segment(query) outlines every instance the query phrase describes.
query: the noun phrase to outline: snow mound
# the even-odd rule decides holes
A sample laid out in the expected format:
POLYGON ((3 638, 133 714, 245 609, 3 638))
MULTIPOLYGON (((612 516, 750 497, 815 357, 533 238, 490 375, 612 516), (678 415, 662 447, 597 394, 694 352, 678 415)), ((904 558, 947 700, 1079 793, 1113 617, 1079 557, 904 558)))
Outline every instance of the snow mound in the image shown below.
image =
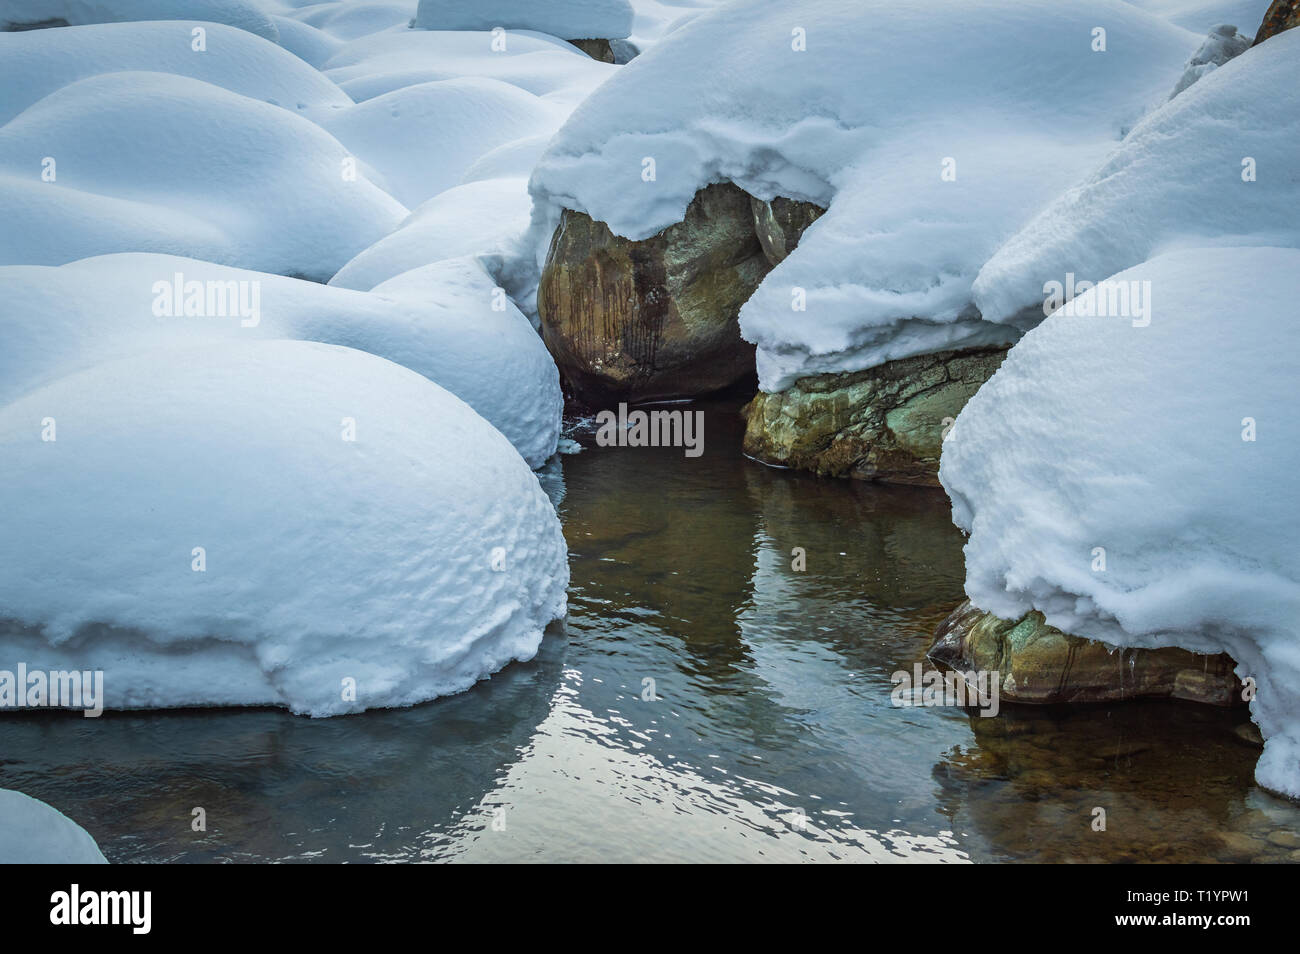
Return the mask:
POLYGON ((697 189, 725 179, 766 200, 781 195, 830 207, 741 310, 741 331, 757 345, 760 386, 778 391, 810 372, 857 370, 925 351, 1012 340, 1020 331, 980 320, 971 303, 970 285, 985 259, 1041 206, 1096 165, 1117 143, 1123 129, 1164 99, 1201 39, 1118 0, 1088 0, 1063 6, 1055 0, 941 0, 916 5, 889 0, 808 0, 795 17, 781 0, 762 1, 710 10, 684 25, 618 71, 577 108, 536 167, 529 186, 536 201, 531 240, 540 267, 562 207, 583 211, 630 239, 643 239, 680 220, 697 189), (806 313, 791 317, 795 289, 805 290, 806 313), (1094 28, 1105 26, 1106 50, 1094 51, 1094 28))
POLYGON ((1290 411, 1294 401, 1300 333, 1294 318, 1300 294, 1300 250, 1244 247, 1179 250, 1115 275, 1111 287, 1147 282, 1148 317, 1086 317, 1106 299, 1098 290, 1086 292, 1024 336, 999 370, 962 410, 944 446, 939 477, 952 501, 954 523, 971 533, 966 548, 966 591, 976 606, 1009 619, 1036 608, 1061 630, 1125 647, 1179 646, 1202 653, 1228 652, 1259 686, 1251 710, 1266 740, 1256 778, 1272 790, 1300 797, 1300 648, 1295 631, 1300 609, 1300 516, 1294 506, 1295 476, 1300 466, 1300 423, 1290 411))
POLYGON ((326 279, 353 256, 393 230, 407 210, 358 172, 352 181, 345 177, 347 151, 317 125, 295 114, 187 77, 161 73, 123 72, 94 76, 65 86, 0 127, 0 173, 6 193, 14 197, 16 213, 0 236, 0 264, 59 264, 89 255, 128 250, 165 251, 263 271, 326 279), (55 173, 55 181, 41 181, 48 167, 55 173), (88 233, 82 215, 93 223, 88 233))
POLYGON ((387 279, 427 264, 468 255, 480 255, 486 259, 500 261, 517 256, 518 242, 528 227, 530 206, 526 180, 518 177, 475 181, 448 190, 423 203, 393 232, 358 254, 331 278, 329 285, 368 291, 387 279))
POLYGON ((1220 24, 1230 24, 1238 27, 1241 32, 1252 37, 1261 24, 1272 0, 1126 0, 1131 4, 1151 14, 1162 17, 1179 26, 1201 34, 1220 24))
POLYGON ((508 34, 505 51, 493 52, 491 36, 482 33, 406 30, 381 33, 348 43, 324 64, 327 76, 358 102, 404 87, 432 81, 479 76, 497 79, 571 108, 620 68, 594 60, 572 45, 542 34, 508 34))
POLYGON ((474 77, 418 84, 378 96, 349 109, 319 117, 320 124, 354 154, 379 173, 389 193, 410 208, 460 183, 464 174, 477 158, 491 149, 522 137, 553 133, 567 116, 566 111, 510 84, 488 78, 474 77))
POLYGON ((15 790, 0 789, 0 864, 108 864, 93 838, 79 825, 49 805, 15 790))
POLYGON ((35 388, 93 364, 159 347, 235 338, 286 338, 342 345, 375 354, 418 372, 460 397, 507 437, 532 468, 540 466, 555 452, 561 421, 562 399, 557 369, 539 336, 474 260, 455 260, 426 267, 388 283, 370 294, 171 256, 125 253, 84 260, 60 267, 16 266, 0 268, 0 367, 0 406, 35 388))
POLYGON ((413 704, 463 690, 507 664, 534 656, 545 626, 565 613, 568 570, 561 526, 537 479, 507 441, 462 401, 414 372, 363 352, 317 343, 282 341, 224 341, 143 353, 68 376, 0 409, 0 456, 7 544, 0 552, 1 650, 35 669, 101 670, 107 708, 273 704, 315 716, 413 704), (57 440, 42 441, 43 421, 57 421, 57 440))
POLYGON ((988 260, 974 284, 976 302, 987 319, 997 321, 1042 303, 1044 282, 1065 281, 1068 272, 1091 282, 1180 245, 1300 245, 1300 220, 1293 212, 1300 204, 1300 179, 1294 174, 1296 145, 1300 140, 1300 31, 1287 31, 1215 69, 1140 123, 1110 157, 1086 181, 1057 198, 988 260))
POLYGON ((349 0, 349 2, 336 2, 315 4, 298 11, 291 11, 289 15, 341 41, 349 41, 380 32, 409 26, 415 15, 418 0, 349 0))
POLYGON ((420 0, 414 26, 421 29, 437 31, 489 31, 495 28, 538 31, 566 39, 605 38, 627 38, 632 31, 633 9, 628 0, 478 0, 470 5, 458 0, 420 0))
POLYGON ((0 10, 0 30, 29 29, 35 26, 73 26, 126 21, 204 21, 198 25, 222 24, 255 34, 274 42, 278 40, 278 32, 270 16, 251 0, 7 0, 0 10))
POLYGON ((300 21, 276 15, 274 19, 279 33, 279 45, 314 67, 318 69, 343 46, 343 41, 300 21))
POLYGON ((243 31, 208 23, 207 50, 200 54, 191 49, 190 27, 194 24, 161 22, 100 25, 0 35, 0 123, 6 122, 44 97, 77 80, 104 73, 135 71, 171 73, 200 80, 242 95, 291 109, 347 107, 352 101, 331 82, 288 51, 243 31))

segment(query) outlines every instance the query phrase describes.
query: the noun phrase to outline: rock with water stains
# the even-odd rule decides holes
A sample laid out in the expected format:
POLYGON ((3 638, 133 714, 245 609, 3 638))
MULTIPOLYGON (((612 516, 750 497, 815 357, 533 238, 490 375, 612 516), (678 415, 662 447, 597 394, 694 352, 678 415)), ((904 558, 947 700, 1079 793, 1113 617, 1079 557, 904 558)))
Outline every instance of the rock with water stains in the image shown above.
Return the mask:
POLYGON ((1046 624, 1043 615, 1035 610, 1016 620, 1004 620, 976 608, 967 599, 940 624, 928 656, 937 663, 961 671, 979 670, 1000 672, 1001 700, 1026 703, 1072 703, 1151 699, 1177 699, 1222 706, 1243 705, 1234 662, 1227 654, 1202 655, 1176 648, 1118 650, 1101 643, 1066 634, 1046 624))
POLYGON ((1273 36, 1284 31, 1300 25, 1300 0, 1273 0, 1256 35, 1254 43, 1258 45, 1273 36))
POLYGON ((767 202, 752 196, 750 201, 755 231, 765 256, 771 265, 775 266, 785 259, 796 247, 804 231, 827 210, 813 203, 778 196, 767 202))
POLYGON ((938 486, 937 471, 944 433, 968 400, 1004 361, 1006 348, 950 351, 910 357, 854 373, 824 374, 801 378, 786 392, 759 393, 745 409, 747 424, 744 447, 747 454, 765 462, 831 476, 883 480, 898 483, 938 486))
POLYGON ((737 313, 771 267, 756 234, 748 192, 723 182, 700 190, 687 208, 684 220, 645 240, 633 241, 613 234, 607 226, 580 212, 565 209, 551 243, 538 290, 538 310, 545 340, 572 392, 588 403, 599 407, 613 400, 642 401, 695 396, 719 390, 754 372, 754 347, 741 338, 737 313))

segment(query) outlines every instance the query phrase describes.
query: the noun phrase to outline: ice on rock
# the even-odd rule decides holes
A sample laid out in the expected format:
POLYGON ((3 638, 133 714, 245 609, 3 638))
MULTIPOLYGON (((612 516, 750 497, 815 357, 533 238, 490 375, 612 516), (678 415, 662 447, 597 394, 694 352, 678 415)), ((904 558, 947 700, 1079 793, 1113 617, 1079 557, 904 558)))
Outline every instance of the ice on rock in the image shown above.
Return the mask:
POLYGON ((28 30, 43 26, 58 27, 129 21, 200 21, 205 28, 212 23, 226 25, 258 35, 274 42, 279 38, 276 26, 269 15, 254 0, 6 0, 0 8, 0 30, 28 30))
POLYGON ((315 716, 413 704, 463 690, 507 664, 534 656, 546 625, 565 613, 568 568, 560 522, 535 477, 507 440, 462 401, 414 372, 359 350, 298 341, 212 341, 133 355, 64 377, 0 408, 0 481, 6 501, 6 544, 0 558, 0 650, 36 669, 101 669, 107 708, 272 704, 315 716))
POLYGON ((563 405, 558 372, 538 334, 474 259, 458 259, 427 266, 384 284, 371 294, 172 256, 124 253, 83 260, 56 268, 25 266, 0 267, 0 376, 0 404, 89 365, 158 347, 232 338, 287 338, 343 345, 376 354, 416 371, 460 397, 507 437, 532 468, 540 466, 556 451, 563 405))
POLYGON ((188 77, 163 73, 126 71, 97 75, 63 86, 0 127, 0 191, 8 216, 0 241, 0 264, 60 264, 93 255, 126 250, 170 252, 263 271, 326 280, 352 257, 388 233, 406 216, 405 207, 366 179, 361 166, 351 178, 344 174, 352 156, 322 128, 297 114, 188 77))
POLYGON ((1300 139, 1300 30, 1284 32, 1217 68, 1139 123, 1114 153, 1080 184, 1061 195, 999 249, 982 268, 974 284, 975 300, 986 318, 995 322, 1041 306, 1045 282, 1064 282, 1068 274, 1092 282, 1174 247, 1214 244, 1300 246, 1300 179, 1294 175, 1296 144, 1300 139))
POLYGON ((632 31, 633 9, 628 0, 479 0, 469 4, 455 0, 420 0, 414 24, 416 28, 438 31, 490 31, 495 28, 538 31, 566 39, 609 38, 627 38, 632 31))
POLYGON ((218 24, 206 24, 207 48, 200 56, 191 47, 190 24, 166 22, 108 24, 0 35, 0 123, 4 123, 56 90, 77 80, 101 74, 128 71, 169 73, 204 81, 229 91, 291 109, 308 108, 330 109, 350 106, 353 102, 336 85, 287 50, 251 34, 218 24))
POLYGON ((1022 337, 1001 367, 962 410, 944 445, 939 478, 952 500, 953 520, 971 535, 966 546, 966 591, 976 606, 1007 619, 1040 609, 1050 624, 1070 633, 1124 647, 1178 646, 1201 653, 1228 652, 1257 686, 1251 712, 1267 742, 1256 771, 1260 784, 1300 798, 1300 648, 1295 621, 1300 617, 1300 516, 1293 503, 1300 464, 1300 423, 1293 412, 1300 330, 1294 318, 1300 295, 1300 251, 1288 248, 1239 247, 1178 250, 1157 257, 1109 278, 1110 287, 1144 290, 1151 309, 1145 317, 1114 313, 1103 290, 1087 291, 1022 337))
POLYGON ((92 836, 79 825, 46 803, 14 790, 0 788, 0 864, 103 864, 107 862, 92 836))
POLYGON ((533 172, 530 187, 535 200, 530 244, 541 267, 562 207, 585 212, 628 239, 643 239, 680 220, 698 188, 726 179, 764 200, 780 195, 829 207, 804 234, 797 249, 771 272, 740 312, 742 334, 757 345, 760 387, 773 392, 810 373, 857 370, 927 351, 1012 341, 1022 329, 981 319, 971 300, 971 283, 987 256, 1046 203, 1097 165, 1144 112, 1164 100, 1201 38, 1119 0, 941 0, 916 5, 889 0, 809 0, 794 19, 784 1, 763 1, 709 10, 671 32, 597 88, 561 129, 533 172), (1106 48, 1099 52, 1094 29, 1104 23, 1106 48), (807 309, 791 318, 795 289, 807 309))

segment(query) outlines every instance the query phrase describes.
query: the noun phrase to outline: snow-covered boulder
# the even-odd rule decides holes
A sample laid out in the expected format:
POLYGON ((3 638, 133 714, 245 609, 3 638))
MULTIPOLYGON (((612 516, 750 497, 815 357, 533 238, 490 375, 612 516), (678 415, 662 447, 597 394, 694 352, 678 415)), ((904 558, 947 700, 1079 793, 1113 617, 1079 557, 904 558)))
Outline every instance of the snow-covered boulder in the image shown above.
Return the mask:
POLYGON ((373 98, 347 109, 319 115, 319 123, 351 152, 378 173, 387 191, 410 209, 460 183, 468 168, 484 153, 520 138, 553 133, 568 115, 566 110, 513 85, 483 76, 414 84, 373 98))
POLYGON ((289 11, 294 18, 344 42, 409 25, 414 17, 419 0, 336 0, 332 2, 311 4, 300 10, 289 11))
POLYGON ((1255 245, 1300 246, 1300 178, 1295 175, 1296 148, 1300 138, 1300 31, 1288 31, 1234 58, 1208 74, 1137 125, 1112 155, 1081 183, 1061 195, 999 249, 982 268, 974 284, 975 299, 986 320, 1010 320, 1019 313, 1041 316, 1047 283, 1094 282, 1178 245, 1255 245))
POLYGON ((535 199, 532 241, 540 269, 563 209, 582 211, 627 239, 642 240, 681 220, 699 188, 726 179, 764 200, 780 195, 829 208, 803 235, 799 248, 772 271, 741 311, 741 330, 756 346, 761 388, 780 391, 809 373, 854 371, 924 352, 1008 343, 1021 330, 981 319, 971 303, 971 283, 987 256, 1044 204, 1096 166, 1146 110, 1163 101, 1202 38, 1119 0, 936 0, 922 4, 888 0, 810 0, 794 11, 783 0, 760 0, 703 12, 611 76, 573 113, 535 169, 530 186, 535 199))
POLYGON ((505 665, 535 655, 545 626, 565 613, 568 572, 562 527, 536 478, 506 439, 462 401, 414 372, 351 348, 296 341, 213 341, 105 362, 42 387, 0 409, 0 468, 7 541, 0 554, 0 651, 36 670, 101 670, 107 708, 270 704, 317 716, 418 703, 467 688, 505 665))
POLYGON ((338 87, 288 51, 252 34, 216 24, 207 24, 207 48, 201 53, 192 49, 191 24, 167 22, 109 24, 12 34, 0 33, 0 123, 4 123, 48 95, 77 80, 104 73, 135 71, 171 73, 203 81, 239 94, 294 110, 344 108, 353 103, 338 87))
POLYGON ((494 259, 517 258, 515 251, 528 226, 530 208, 525 179, 503 178, 475 181, 446 191, 418 206, 398 228, 358 254, 339 269, 328 283, 339 287, 367 290, 392 277, 433 262, 470 255, 481 255, 494 259))
POLYGON ((278 40, 278 32, 270 16, 253 0, 7 0, 0 10, 0 30, 29 30, 41 27, 57 27, 128 21, 202 21, 204 26, 210 23, 223 24, 259 35, 273 42, 278 40))
POLYGON ((363 169, 348 174, 355 157, 320 127, 292 112, 187 77, 153 72, 115 72, 88 77, 57 90, 0 127, 0 199, 6 210, 6 228, 0 232, 0 264, 60 264, 93 255, 129 250, 167 252, 263 271, 326 280, 353 256, 391 231, 406 216, 406 208, 366 179, 363 169))
POLYGON ((1203 44, 1186 64, 1184 73, 1175 86, 1171 94, 1171 99, 1188 88, 1198 80, 1220 66, 1249 49, 1251 45, 1251 37, 1242 34, 1232 25, 1221 24, 1212 28, 1203 44))
POLYGON ((103 864, 107 862, 92 836, 79 825, 49 805, 15 790, 0 789, 0 864, 103 864))
POLYGON ((1255 684, 1252 714, 1267 742, 1256 776, 1269 789, 1300 797, 1300 664, 1295 623, 1300 614, 1300 516, 1293 504, 1300 453, 1300 424, 1292 412, 1300 337, 1295 315, 1300 293, 1300 250, 1241 247, 1188 249, 1162 255, 1116 275, 1056 312, 1014 346, 1002 367, 962 410, 944 446, 939 478, 952 500, 953 520, 971 535, 966 547, 966 590, 975 606, 1011 621, 1034 609, 1062 632, 1123 647, 1179 646, 1198 653, 1226 652, 1238 662, 1238 676, 1255 684), (1147 306, 1131 308, 1136 294, 1147 306), (1130 308, 1112 307, 1127 297, 1130 308))
POLYGON ((416 28, 439 31, 489 31, 495 28, 538 31, 570 40, 584 38, 627 38, 632 31, 633 9, 629 0, 479 0, 469 4, 456 0, 420 0, 414 24, 416 28))
POLYGON ((472 77, 494 78, 572 108, 603 81, 618 71, 615 66, 595 61, 571 45, 552 37, 533 33, 509 34, 504 51, 493 51, 491 35, 474 32, 400 30, 369 35, 346 44, 324 66, 327 76, 358 102, 408 86, 432 81, 472 77))
POLYGON ((457 395, 503 433, 532 467, 539 467, 556 451, 563 402, 556 366, 533 328, 474 259, 459 259, 426 266, 366 293, 171 256, 125 253, 88 259, 55 268, 34 266, 0 267, 0 374, 0 406, 36 387, 96 363, 156 347, 234 338, 287 338, 343 345, 376 354, 416 371, 457 395))
POLYGON ((279 45, 314 67, 318 69, 343 46, 343 42, 327 33, 300 21, 281 16, 274 16, 279 36, 279 45))
POLYGON ((1231 24, 1247 35, 1252 36, 1260 25, 1271 0, 1126 0, 1131 4, 1149 13, 1166 18, 1177 25, 1201 34, 1220 24, 1231 24))

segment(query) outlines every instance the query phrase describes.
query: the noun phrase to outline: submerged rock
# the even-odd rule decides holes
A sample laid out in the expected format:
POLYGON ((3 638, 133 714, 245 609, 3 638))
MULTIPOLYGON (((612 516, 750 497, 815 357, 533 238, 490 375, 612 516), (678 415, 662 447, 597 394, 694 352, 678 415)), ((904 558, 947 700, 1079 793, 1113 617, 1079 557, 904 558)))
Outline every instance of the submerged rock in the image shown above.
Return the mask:
POLYGON ((538 290, 538 309, 545 340, 567 382, 578 396, 593 404, 613 399, 636 401, 695 396, 722 389, 754 371, 754 347, 740 338, 738 311, 771 268, 755 233, 749 193, 725 182, 700 189, 687 209, 684 220, 645 240, 632 241, 613 234, 605 224, 577 211, 565 210, 550 247, 538 290))
POLYGON ((1043 615, 1035 610, 1015 621, 1004 620, 976 608, 967 599, 936 628, 936 640, 927 655, 937 663, 960 671, 979 670, 1000 672, 1002 701, 1038 703, 1096 702, 1141 699, 1177 699, 1222 706, 1242 705, 1242 685, 1234 673, 1235 663, 1227 654, 1201 655, 1177 648, 1118 650, 1103 643, 1072 636, 1046 624, 1043 615))
POLYGON ((944 433, 968 400, 1002 363, 1006 348, 949 351, 906 358, 858 372, 816 375, 801 379, 785 392, 759 393, 746 408, 745 453, 766 463, 812 471, 821 475, 938 486, 937 471, 944 433))

